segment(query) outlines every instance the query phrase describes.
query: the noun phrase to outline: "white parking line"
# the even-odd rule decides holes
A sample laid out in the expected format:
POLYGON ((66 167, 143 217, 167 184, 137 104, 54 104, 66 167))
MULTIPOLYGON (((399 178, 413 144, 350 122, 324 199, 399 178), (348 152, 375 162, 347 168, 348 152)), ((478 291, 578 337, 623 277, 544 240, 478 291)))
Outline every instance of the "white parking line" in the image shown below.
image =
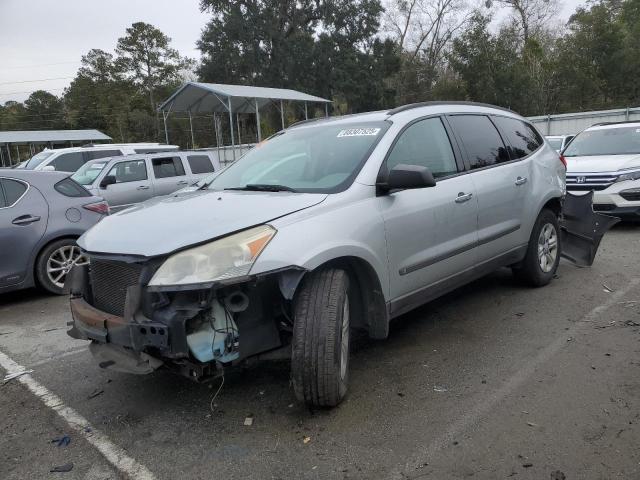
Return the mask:
MULTIPOLYGON (((618 290, 611 294, 607 301, 594 308, 582 317, 568 330, 540 351, 538 355, 508 379, 504 383, 499 389, 486 397, 474 407, 452 424, 449 429, 430 443, 425 450, 414 455, 405 465, 403 471, 413 471, 416 466, 429 462, 436 453, 444 447, 450 444, 464 432, 480 421, 480 419, 530 378, 541 365, 549 360, 567 345, 567 338, 575 335, 587 323, 592 322, 614 305, 623 297, 633 289, 640 285, 640 278, 631 278, 624 289, 618 290)), ((397 474, 393 478, 405 478, 404 473, 394 472, 397 474)))
POLYGON ((68 350, 59 354, 46 358, 30 364, 29 368, 32 368, 47 364, 61 359, 70 356, 89 351, 87 345, 83 345, 83 346, 75 348, 71 350, 68 350))
MULTIPOLYGON (((25 374, 11 381, 18 381, 24 385, 48 407, 54 411, 73 429, 95 447, 118 472, 127 478, 138 480, 155 480, 153 473, 126 453, 123 449, 111 442, 107 436, 92 426, 88 421, 72 408, 66 406, 60 398, 38 382, 30 374, 25 374)), ((0 351, 0 366, 8 373, 24 371, 24 367, 18 364, 5 354, 0 351)))

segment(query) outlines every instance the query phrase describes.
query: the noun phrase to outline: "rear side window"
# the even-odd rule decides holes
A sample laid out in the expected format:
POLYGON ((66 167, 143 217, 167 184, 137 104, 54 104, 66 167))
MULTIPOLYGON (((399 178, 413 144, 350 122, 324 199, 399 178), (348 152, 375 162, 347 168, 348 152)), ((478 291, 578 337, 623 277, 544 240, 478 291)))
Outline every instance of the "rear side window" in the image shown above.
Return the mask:
POLYGON ((486 115, 455 115, 448 118, 460 139, 467 153, 471 169, 477 169, 505 162, 510 160, 508 153, 496 128, 486 115))
POLYGON ((112 167, 107 176, 114 176, 116 180, 116 183, 123 183, 147 180, 147 172, 145 160, 132 160, 134 161, 119 162, 112 167))
POLYGON ((429 118, 415 123, 408 127, 401 135, 395 144, 387 160, 387 169, 391 169, 399 164, 419 165, 427 167, 435 178, 441 177, 457 173, 457 167, 451 145, 446 131, 442 122, 439 118, 429 118))
POLYGON ((184 176, 185 174, 184 168, 179 157, 169 157, 167 158, 156 158, 152 159, 153 170, 155 178, 163 178, 179 176, 184 176))
POLYGON ((53 160, 53 165, 55 170, 59 171, 70 172, 74 172, 77 170, 85 163, 83 155, 83 152, 75 152, 63 154, 53 160))
POLYGON ((115 156, 121 156, 122 152, 119 150, 99 150, 95 151, 86 151, 88 161, 91 160, 103 158, 115 156))
POLYGON ((27 189, 27 185, 24 183, 16 180, 8 179, 0 179, 0 185, 4 195, 0 195, 0 207, 8 207, 12 206, 23 196, 27 189))
POLYGON ((70 178, 66 178, 54 184, 54 189, 61 194, 68 197, 87 197, 92 195, 80 185, 70 178))
POLYGON ((193 174, 197 174, 208 173, 214 172, 214 168, 211 161, 209 157, 205 155, 191 155, 187 157, 190 168, 193 174))
POLYGON ((503 117, 494 117, 493 119, 506 137, 506 139, 509 144, 508 148, 512 159, 517 159, 525 157, 529 155, 538 149, 542 145, 543 141, 538 132, 530 125, 518 119, 503 117))

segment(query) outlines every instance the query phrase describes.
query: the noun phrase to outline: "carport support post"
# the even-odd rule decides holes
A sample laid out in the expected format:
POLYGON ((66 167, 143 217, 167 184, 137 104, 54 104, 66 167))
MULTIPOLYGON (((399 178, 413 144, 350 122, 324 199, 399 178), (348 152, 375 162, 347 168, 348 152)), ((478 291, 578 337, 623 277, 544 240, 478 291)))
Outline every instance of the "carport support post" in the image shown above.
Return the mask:
POLYGON ((162 112, 164 125, 165 135, 165 139, 167 146, 169 143, 169 138, 167 126, 167 120, 168 112, 166 115, 164 109, 162 112))
POLYGON ((242 145, 241 136, 241 130, 240 126, 239 113, 236 113, 236 121, 238 133, 238 144, 241 145, 242 145))
POLYGON ((282 125, 282 129, 284 130, 285 128, 284 109, 284 104, 282 99, 280 102, 281 121, 282 125))
POLYGON ((13 162, 11 157, 10 146, 8 142, 6 146, 7 147, 7 151, 9 160, 9 165, 12 166, 13 162))
POLYGON ((307 103, 305 100, 304 104, 305 116, 305 120, 308 120, 308 112, 307 103))
POLYGON ((328 109, 328 105, 329 104, 325 103, 325 116, 327 117, 329 116, 328 109))
POLYGON ((261 142, 261 133, 260 116, 258 103, 257 99, 254 99, 255 103, 256 116, 257 130, 258 142, 261 142))
MULTIPOLYGON (((233 160, 235 161, 236 159, 235 144, 234 132, 233 117, 232 108, 231 97, 229 97, 228 102, 229 119, 230 123, 231 139, 233 155, 233 160)), ((225 161, 226 159, 226 154, 225 156, 225 161)))
POLYGON ((16 150, 17 162, 20 163, 20 154, 18 145, 16 144, 15 146, 16 150))
POLYGON ((220 157, 220 141, 218 129, 218 122, 216 113, 214 111, 213 116, 214 127, 216 142, 216 146, 218 158, 218 159, 222 164, 222 161, 220 157))
POLYGON ((191 111, 189 110, 188 109, 189 120, 191 137, 192 145, 192 149, 195 149, 194 133, 193 128, 191 111))

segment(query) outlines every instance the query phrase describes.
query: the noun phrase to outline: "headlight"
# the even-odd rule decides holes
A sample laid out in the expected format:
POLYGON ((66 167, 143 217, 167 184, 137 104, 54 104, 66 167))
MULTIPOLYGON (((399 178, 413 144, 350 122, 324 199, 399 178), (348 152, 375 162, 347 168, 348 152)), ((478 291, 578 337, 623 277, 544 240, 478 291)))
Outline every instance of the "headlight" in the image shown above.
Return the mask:
POLYGON ((246 230, 212 242, 177 253, 167 259, 161 266, 150 281, 149 286, 159 286, 182 285, 210 282, 237 277, 248 274, 254 262, 277 231, 269 225, 264 225, 246 230))
POLYGON ((626 173, 621 174, 617 177, 616 182, 627 181, 632 180, 636 180, 640 179, 640 170, 633 170, 635 171, 630 171, 626 173))

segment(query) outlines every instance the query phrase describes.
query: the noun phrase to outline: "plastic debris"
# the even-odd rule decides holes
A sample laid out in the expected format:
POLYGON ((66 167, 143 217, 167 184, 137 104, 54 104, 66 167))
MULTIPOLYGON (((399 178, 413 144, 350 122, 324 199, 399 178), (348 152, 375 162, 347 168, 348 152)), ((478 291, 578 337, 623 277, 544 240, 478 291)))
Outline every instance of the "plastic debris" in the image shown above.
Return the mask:
POLYGON ((67 446, 70 444, 71 440, 70 436, 65 435, 64 436, 52 439, 51 442, 57 444, 58 447, 67 446))
POLYGON ((308 444, 311 440, 311 438, 307 436, 303 438, 303 442, 304 444, 308 444))
POLYGON ((254 421, 254 417, 252 416, 247 416, 244 421, 244 426, 252 426, 254 421))
POLYGON ((527 425, 531 427, 537 427, 538 425, 538 424, 531 422, 527 422, 527 425))
POLYGON ((440 386, 434 386, 433 390, 436 392, 441 393, 449 391, 444 387, 440 386))
POLYGON ((525 468, 529 468, 533 466, 533 464, 531 463, 524 463, 522 466, 525 468))
POLYGON ((558 470, 555 471, 550 474, 550 479, 553 480, 566 480, 566 476, 562 471, 558 470))
POLYGON ((69 472, 73 469, 74 465, 72 462, 59 466, 56 466, 51 469, 50 472, 69 472))
POLYGON ((33 370, 25 370, 23 371, 10 373, 6 375, 5 376, 3 382, 6 383, 11 380, 19 377, 23 375, 28 374, 33 372, 33 370))
POLYGON ((94 398, 104 393, 104 390, 102 389, 96 389, 86 398, 90 399, 94 398))
POLYGON ((602 287, 603 285, 603 291, 606 293, 612 293, 615 291, 609 287, 605 284, 603 282, 602 287))

